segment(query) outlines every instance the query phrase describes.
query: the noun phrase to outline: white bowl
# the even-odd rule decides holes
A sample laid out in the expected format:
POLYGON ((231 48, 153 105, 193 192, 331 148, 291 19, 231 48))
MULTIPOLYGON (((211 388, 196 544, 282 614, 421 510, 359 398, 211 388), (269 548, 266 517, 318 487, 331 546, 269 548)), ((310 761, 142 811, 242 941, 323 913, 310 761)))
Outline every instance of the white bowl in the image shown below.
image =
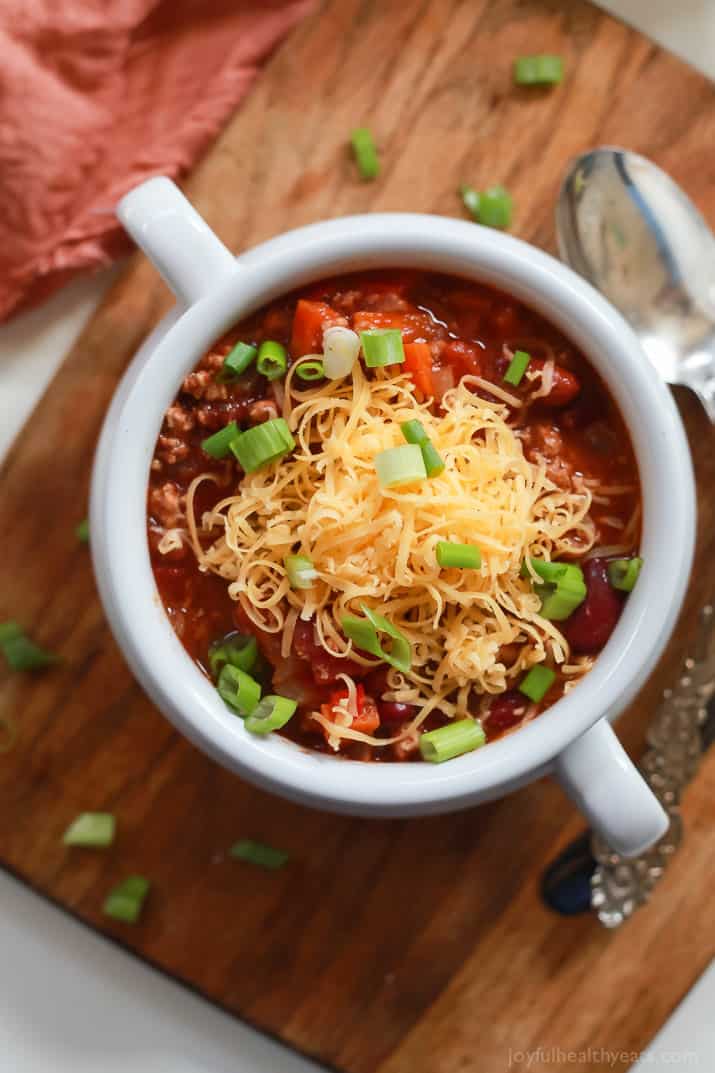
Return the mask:
POLYGON ((167 278, 183 305, 142 347, 118 389, 106 419, 96 457, 91 494, 92 553, 100 594, 112 629, 134 673, 155 703, 183 734, 220 763, 262 787, 305 804, 363 815, 400 816, 442 812, 489 800, 546 773, 554 772, 594 825, 620 852, 634 855, 665 833, 667 817, 619 744, 608 722, 630 702, 652 669, 671 632, 687 585, 694 545, 695 499, 689 449, 671 394, 652 371, 628 325, 596 291, 556 260, 519 240, 467 222, 427 215, 380 214, 342 218, 294 230, 233 259, 168 179, 154 179, 129 194, 120 205, 120 218, 167 278), (250 736, 187 655, 168 621, 154 585, 146 537, 146 494, 149 466, 162 417, 182 379, 216 338, 241 318, 282 293, 327 275, 381 266, 431 269, 493 284, 538 310, 581 348, 615 396, 630 432, 640 471, 643 496, 643 571, 612 636, 587 678, 540 717, 516 733, 446 764, 365 764, 311 752, 279 736, 250 736))

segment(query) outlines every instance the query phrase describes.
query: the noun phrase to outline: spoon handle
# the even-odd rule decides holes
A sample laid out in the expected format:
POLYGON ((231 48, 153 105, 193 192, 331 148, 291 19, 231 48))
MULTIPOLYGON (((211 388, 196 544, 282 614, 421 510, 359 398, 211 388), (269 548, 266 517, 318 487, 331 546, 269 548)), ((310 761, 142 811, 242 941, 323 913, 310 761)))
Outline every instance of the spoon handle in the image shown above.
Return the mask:
POLYGON ((682 382, 693 391, 700 400, 711 424, 715 424, 715 349, 714 349, 707 364, 690 369, 682 382))

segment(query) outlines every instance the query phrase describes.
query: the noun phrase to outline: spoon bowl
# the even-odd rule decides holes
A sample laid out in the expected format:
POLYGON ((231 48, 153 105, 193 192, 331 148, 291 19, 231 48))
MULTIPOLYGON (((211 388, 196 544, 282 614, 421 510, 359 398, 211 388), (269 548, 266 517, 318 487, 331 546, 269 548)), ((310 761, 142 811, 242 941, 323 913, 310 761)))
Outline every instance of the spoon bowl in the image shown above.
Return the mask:
POLYGON ((603 147, 580 156, 572 163, 563 183, 555 211, 560 257, 594 286, 630 321, 653 368, 669 383, 688 386, 699 396, 711 421, 715 424, 715 238, 704 219, 681 189, 666 173, 641 155, 617 148, 603 147))

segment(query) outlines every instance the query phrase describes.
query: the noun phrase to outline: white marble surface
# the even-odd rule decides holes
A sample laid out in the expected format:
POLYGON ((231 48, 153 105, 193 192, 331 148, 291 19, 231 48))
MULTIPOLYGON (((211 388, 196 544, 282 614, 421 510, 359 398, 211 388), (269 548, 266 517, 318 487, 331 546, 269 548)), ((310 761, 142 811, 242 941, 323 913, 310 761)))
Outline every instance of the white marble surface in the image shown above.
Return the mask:
MULTIPOLYGON (((14 880, 0 873, 0 1073, 113 1073, 130 1069, 145 1073, 301 1073, 318 1068, 283 1050, 108 944, 23 888, 14 880)), ((112 271, 73 283, 41 308, 0 328, 0 458, 8 447, 111 280, 112 271)), ((602 0, 602 6, 631 22, 715 78, 715 2, 711 0, 602 0)), ((636 1069, 673 1067, 708 1073, 715 1069, 715 1037, 712 1015, 715 1004, 715 968, 713 964, 654 1041, 636 1069)))

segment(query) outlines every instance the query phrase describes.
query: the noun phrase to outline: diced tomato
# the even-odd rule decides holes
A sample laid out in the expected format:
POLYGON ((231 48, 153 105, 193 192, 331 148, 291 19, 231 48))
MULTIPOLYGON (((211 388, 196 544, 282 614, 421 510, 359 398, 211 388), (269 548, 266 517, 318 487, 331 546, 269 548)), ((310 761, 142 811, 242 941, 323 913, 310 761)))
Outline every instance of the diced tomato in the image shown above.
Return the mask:
MULTIPOLYGON (((556 407, 566 406, 577 396, 581 389, 581 385, 577 376, 562 366, 555 364, 553 371, 553 381, 551 390, 547 396, 540 397, 538 401, 544 405, 556 407)), ((529 370, 544 372, 545 359, 532 358, 529 364, 529 370)))
POLYGON ((457 369, 459 377, 466 374, 484 375, 484 351, 476 345, 461 339, 452 339, 447 342, 443 354, 444 359, 457 369))
POLYGON ((346 319, 325 302, 317 302, 300 299, 297 303, 293 321, 290 349, 293 358, 298 358, 308 354, 321 352, 323 332, 326 328, 332 325, 346 325, 346 319))
POLYGON ((434 396, 434 387, 432 377, 432 353, 429 344, 425 343, 404 343, 405 365, 411 376, 416 388, 427 398, 434 396))
MULTIPOLYGON (((351 729, 371 735, 380 725, 380 718, 377 707, 372 699, 366 696, 362 684, 357 684, 356 689, 356 704, 357 712, 351 724, 351 729)), ((332 722, 336 721, 333 707, 348 696, 348 690, 345 688, 332 693, 328 704, 320 706, 323 716, 332 722)))
POLYGON ((367 331, 375 329, 396 329, 401 331, 405 343, 410 343, 417 340, 424 341, 431 337, 430 323, 426 316, 418 312, 411 313, 362 310, 353 314, 353 328, 356 332, 367 331))

